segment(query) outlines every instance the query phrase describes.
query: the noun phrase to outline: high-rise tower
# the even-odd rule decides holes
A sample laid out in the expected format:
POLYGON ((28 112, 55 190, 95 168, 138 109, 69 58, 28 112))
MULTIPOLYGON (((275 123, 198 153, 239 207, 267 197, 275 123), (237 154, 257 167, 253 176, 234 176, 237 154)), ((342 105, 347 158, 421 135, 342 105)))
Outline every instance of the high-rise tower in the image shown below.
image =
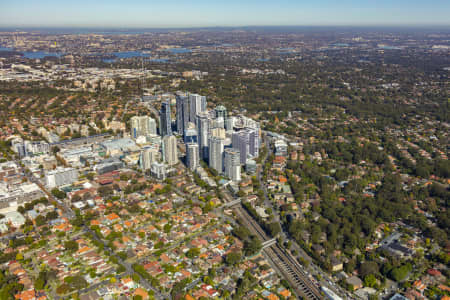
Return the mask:
POLYGON ((189 121, 189 99, 187 95, 181 94, 177 94, 176 97, 176 114, 177 130, 178 134, 184 134, 186 128, 189 121))
POLYGON ((209 139, 209 166, 214 169, 220 174, 223 170, 223 158, 224 144, 224 140, 218 137, 212 136, 209 139))
POLYGON ((164 161, 170 166, 174 165, 178 162, 177 147, 177 141, 175 136, 171 135, 165 135, 163 139, 163 151, 164 161))
POLYGON ((146 170, 151 169, 151 166, 153 162, 157 162, 159 152, 157 148, 151 147, 146 147, 141 152, 139 161, 141 169, 146 170))
POLYGON ((168 101, 164 101, 161 106, 160 117, 160 133, 162 137, 170 135, 172 135, 171 121, 171 117, 170 102, 168 101))
POLYGON ((240 181, 241 179, 241 172, 240 155, 239 150, 237 150, 232 148, 228 148, 224 150, 224 170, 225 176, 229 178, 233 181, 240 181))
POLYGON ((186 144, 186 163, 188 167, 190 170, 194 170, 198 167, 199 163, 199 148, 197 143, 190 143, 186 144))
POLYGON ((196 124, 198 133, 198 139, 200 158, 207 160, 209 152, 208 149, 209 143, 208 145, 209 129, 209 114, 206 112, 202 112, 198 114, 197 115, 197 120, 196 124))
POLYGON ((189 97, 190 106, 189 117, 189 121, 195 123, 197 114, 206 110, 206 98, 207 97, 196 94, 190 94, 189 97))

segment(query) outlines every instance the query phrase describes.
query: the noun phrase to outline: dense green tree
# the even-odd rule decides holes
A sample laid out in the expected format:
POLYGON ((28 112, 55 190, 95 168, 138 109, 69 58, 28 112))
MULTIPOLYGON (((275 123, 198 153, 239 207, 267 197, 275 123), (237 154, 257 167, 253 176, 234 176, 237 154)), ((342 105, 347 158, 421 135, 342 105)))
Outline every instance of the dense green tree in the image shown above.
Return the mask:
POLYGON ((237 264, 241 259, 241 254, 239 252, 233 251, 235 252, 230 252, 226 257, 225 261, 227 264, 232 266, 237 264))
POLYGON ((77 242, 71 240, 64 242, 64 247, 67 251, 71 252, 75 252, 77 251, 79 247, 77 242))
POLYGON ((51 194, 55 197, 59 199, 64 199, 66 197, 66 193, 65 192, 60 190, 56 188, 55 188, 51 190, 51 194))

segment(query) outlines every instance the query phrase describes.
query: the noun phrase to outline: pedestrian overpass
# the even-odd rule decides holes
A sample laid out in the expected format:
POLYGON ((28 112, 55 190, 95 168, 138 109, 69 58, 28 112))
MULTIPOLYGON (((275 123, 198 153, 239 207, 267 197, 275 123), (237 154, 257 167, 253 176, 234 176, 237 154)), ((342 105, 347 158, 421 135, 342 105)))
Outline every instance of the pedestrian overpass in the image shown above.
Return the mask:
POLYGON ((243 201, 239 198, 238 199, 228 202, 225 203, 221 206, 225 208, 234 206, 239 204, 243 201))
POLYGON ((276 244, 276 239, 274 238, 271 239, 266 241, 262 243, 262 249, 264 249, 273 245, 276 244))

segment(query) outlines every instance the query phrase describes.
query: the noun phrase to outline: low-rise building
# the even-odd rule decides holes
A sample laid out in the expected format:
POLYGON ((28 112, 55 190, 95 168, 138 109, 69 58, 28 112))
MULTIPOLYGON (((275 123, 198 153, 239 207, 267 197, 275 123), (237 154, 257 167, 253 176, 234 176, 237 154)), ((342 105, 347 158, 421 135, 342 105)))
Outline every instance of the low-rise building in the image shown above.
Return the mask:
POLYGON ((45 177, 45 183, 47 187, 52 188, 70 184, 74 182, 78 179, 78 172, 76 169, 72 168, 57 168, 57 169, 46 172, 45 177))

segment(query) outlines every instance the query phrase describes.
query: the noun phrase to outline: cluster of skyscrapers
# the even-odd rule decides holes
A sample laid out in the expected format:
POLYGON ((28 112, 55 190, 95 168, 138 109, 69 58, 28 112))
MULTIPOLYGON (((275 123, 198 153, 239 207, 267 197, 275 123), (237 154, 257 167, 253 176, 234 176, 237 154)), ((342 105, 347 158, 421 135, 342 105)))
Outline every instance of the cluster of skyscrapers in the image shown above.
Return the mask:
POLYGON ((131 119, 131 134, 134 139, 145 137, 148 142, 149 138, 154 142, 148 143, 143 149, 139 160, 141 168, 145 170, 157 168, 161 169, 161 159, 169 167, 178 163, 177 142, 174 132, 183 139, 186 147, 186 166, 194 172, 199 166, 201 160, 207 162, 210 168, 236 182, 241 180, 241 166, 245 165, 254 158, 258 156, 260 140, 260 131, 259 124, 253 120, 244 116, 229 116, 226 108, 220 105, 211 110, 207 110, 207 100, 205 96, 187 93, 176 93, 176 124, 172 125, 170 100, 163 101, 161 105, 158 142, 154 137, 157 133, 156 121, 148 116, 136 116, 131 119), (162 152, 162 158, 158 157, 162 152))
POLYGON ((195 94, 180 94, 176 94, 176 126, 178 134, 183 135, 183 139, 186 145, 186 161, 187 165, 192 171, 198 167, 200 160, 207 162, 212 169, 234 181, 240 181, 241 177, 241 166, 246 164, 247 159, 258 156, 259 147, 259 139, 260 131, 258 123, 250 119, 243 116, 237 117, 228 116, 227 109, 221 105, 217 106, 214 110, 208 111, 206 97, 195 94))

